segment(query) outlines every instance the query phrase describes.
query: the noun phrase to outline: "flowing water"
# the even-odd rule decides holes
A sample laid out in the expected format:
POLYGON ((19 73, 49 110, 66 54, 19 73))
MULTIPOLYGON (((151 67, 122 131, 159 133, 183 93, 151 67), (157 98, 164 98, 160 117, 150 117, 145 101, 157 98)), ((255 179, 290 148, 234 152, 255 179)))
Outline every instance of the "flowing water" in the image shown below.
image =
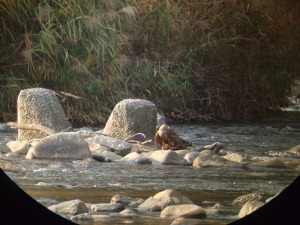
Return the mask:
MULTIPOLYGON (((47 198, 62 201, 74 199, 80 199, 87 203, 109 203, 112 196, 116 194, 135 197, 147 198, 161 191, 169 188, 178 190, 189 198, 196 204, 205 207, 211 206, 217 202, 223 204, 223 210, 221 214, 213 215, 208 215, 207 219, 203 220, 203 224, 225 224, 237 219, 238 210, 231 205, 232 200, 241 195, 256 192, 261 193, 266 199, 280 192, 286 187, 300 174, 295 168, 300 159, 285 152, 290 148, 300 144, 300 122, 271 122, 259 124, 210 124, 180 125, 172 126, 183 138, 191 142, 198 148, 218 141, 224 145, 224 152, 237 152, 254 161, 259 161, 269 158, 278 157, 291 165, 287 169, 255 167, 227 168, 216 168, 194 169, 190 166, 158 165, 140 165, 115 162, 109 163, 90 161, 61 161, 13 159, 9 163, 23 170, 19 172, 6 172, 12 179, 28 193, 36 199, 47 198)), ((154 214, 130 220, 118 219, 111 221, 103 221, 99 223, 84 223, 87 224, 122 224, 126 223, 135 224, 170 224, 173 220, 159 219, 154 214)), ((15 134, 0 134, 0 146, 15 138, 15 134)))

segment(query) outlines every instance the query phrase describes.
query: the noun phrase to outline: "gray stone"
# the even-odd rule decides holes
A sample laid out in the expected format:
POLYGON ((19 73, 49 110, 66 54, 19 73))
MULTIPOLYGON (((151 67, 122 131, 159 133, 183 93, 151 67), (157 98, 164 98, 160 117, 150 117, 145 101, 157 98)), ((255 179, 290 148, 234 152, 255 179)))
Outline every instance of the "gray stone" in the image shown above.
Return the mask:
POLYGON ((152 161, 136 152, 132 152, 130 153, 121 159, 119 160, 122 162, 128 162, 140 164, 151 164, 152 162, 152 161))
POLYGON ((66 133, 60 133, 49 136, 43 139, 37 144, 35 146, 31 147, 26 156, 27 159, 35 158, 54 159, 82 159, 90 157, 90 151, 87 143, 82 135, 78 133, 74 132, 70 132, 66 133))
POLYGON ((206 214, 205 210, 201 207, 193 204, 183 204, 181 205, 172 205, 167 207, 162 211, 160 215, 162 218, 171 217, 180 218, 178 217, 185 218, 206 218, 206 214))
POLYGON ((103 203, 101 204, 95 204, 91 205, 91 210, 94 212, 119 212, 123 210, 124 210, 124 206, 122 204, 114 203, 109 204, 103 203))
POLYGON ((124 140, 129 137, 138 133, 143 133, 148 140, 154 138, 156 128, 157 118, 157 108, 152 102, 140 99, 125 99, 117 104, 113 110, 109 118, 103 131, 104 133, 113 137, 118 138, 124 140))
POLYGON ((191 165, 191 164, 187 162, 184 158, 180 156, 175 152, 171 150, 157 150, 159 151, 154 151, 150 156, 149 154, 148 158, 153 161, 151 162, 163 164, 167 164, 172 165, 170 164, 177 165, 191 165))
POLYGON ((102 136, 104 135, 100 136, 96 136, 91 138, 86 138, 86 140, 88 143, 91 151, 109 151, 114 152, 118 155, 124 156, 131 152, 132 145, 127 142, 119 139, 106 136, 102 136))
POLYGON ((259 208, 264 205, 264 203, 260 201, 249 201, 245 203, 241 209, 238 215, 239 218, 241 218, 251 213, 259 208))
MULTIPOLYGON (((60 132, 65 130, 71 127, 57 98, 54 92, 47 89, 41 88, 34 88, 22 90, 19 94, 17 102, 18 114, 18 123, 29 124, 39 124, 49 128, 56 132, 60 132)), ((27 130, 19 129, 18 136, 18 140, 24 140, 39 139, 43 138, 47 136, 46 134, 40 131, 34 130, 27 130)))
POLYGON ((126 207, 136 208, 137 207, 145 201, 144 199, 140 198, 129 197, 129 196, 114 195, 112 198, 110 203, 116 203, 121 204, 126 207))
POLYGON ((97 152, 99 151, 92 151, 91 153, 93 158, 98 161, 102 161, 101 160, 97 160, 101 157, 103 158, 103 162, 118 161, 123 158, 122 157, 122 156, 116 154, 116 153, 109 151, 97 152))
POLYGON ((59 214, 70 215, 76 215, 89 212, 88 211, 88 209, 84 202, 81 201, 81 200, 75 199, 77 200, 73 200, 64 202, 48 207, 48 209, 54 212, 59 214))
POLYGON ((27 154, 28 151, 30 147, 30 144, 26 141, 11 141, 7 143, 6 142, 6 146, 11 150, 11 152, 19 154, 27 154))
POLYGON ((194 168, 198 168, 215 167, 226 167, 237 166, 241 165, 237 163, 223 158, 212 151, 208 150, 208 151, 212 152, 208 154, 203 154, 194 159, 193 166, 194 168))
POLYGON ((73 221, 86 222, 84 221, 90 222, 94 221, 94 220, 91 214, 87 213, 81 213, 83 214, 79 214, 75 216, 71 216, 73 217, 69 218, 73 221))
POLYGON ((280 159, 276 158, 271 158, 260 162, 257 162, 249 164, 248 166, 257 166, 262 167, 279 168, 287 168, 287 167, 280 159))
POLYGON ((160 211, 164 209, 166 207, 171 205, 188 204, 192 204, 192 201, 190 200, 179 192, 171 189, 166 190, 158 193, 152 197, 149 198, 138 207, 137 209, 141 211, 160 211))
POLYGON ((196 158, 201 154, 198 152, 191 152, 187 153, 184 157, 185 161, 186 159, 188 163, 192 164, 195 158, 196 158))

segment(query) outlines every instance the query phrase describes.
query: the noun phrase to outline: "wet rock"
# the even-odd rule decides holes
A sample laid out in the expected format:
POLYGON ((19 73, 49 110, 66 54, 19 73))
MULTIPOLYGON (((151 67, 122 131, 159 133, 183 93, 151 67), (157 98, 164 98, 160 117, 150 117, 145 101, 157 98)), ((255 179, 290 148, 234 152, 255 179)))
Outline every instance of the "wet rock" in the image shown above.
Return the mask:
POLYGON ((138 210, 143 211, 159 211, 163 210, 166 207, 171 205, 186 204, 192 204, 192 201, 190 200, 179 192, 171 189, 166 190, 158 193, 152 197, 149 198, 138 207, 138 210))
POLYGON ((194 160, 193 165, 194 168, 198 168, 215 167, 225 167, 240 166, 240 164, 226 159, 218 155, 212 151, 211 150, 212 154, 210 153, 203 154, 203 153, 194 160))
POLYGON ((300 156, 300 145, 298 145, 288 150, 287 152, 294 154, 298 156, 300 156))
POLYGON ((152 162, 156 163, 165 164, 182 165, 190 165, 184 158, 180 156, 175 152, 171 150, 157 150, 159 151, 155 151, 148 156, 149 159, 153 161, 152 162))
POLYGON ((119 213, 122 217, 130 217, 131 218, 139 216, 138 215, 138 213, 134 210, 130 209, 126 209, 122 211, 119 213))
POLYGON ((137 198, 125 196, 118 195, 114 195, 112 198, 110 203, 112 204, 114 203, 121 204, 126 207, 135 208, 137 207, 145 201, 145 200, 141 198, 137 198))
POLYGON ((152 102, 140 99, 125 99, 117 104, 114 108, 109 118, 103 131, 104 133, 113 137, 118 138, 123 140, 137 133, 142 133, 145 135, 146 139, 150 139, 154 138, 156 128, 157 118, 157 108, 152 102))
POLYGON ((279 168, 287 168, 285 164, 280 159, 276 158, 271 158, 260 162, 257 162, 249 164, 248 166, 257 166, 262 167, 279 168))
MULTIPOLYGON (((29 124, 39 124, 49 128, 56 132, 60 132, 65 130, 71 127, 57 98, 55 93, 47 89, 41 88, 34 88, 22 90, 19 94, 17 102, 18 119, 18 123, 29 124)), ((36 130, 27 130, 19 129, 18 134, 18 140, 25 140, 38 139, 43 138, 47 136, 46 134, 40 131, 36 130)))
POLYGON ((116 154, 116 153, 109 151, 97 152, 99 151, 93 151, 95 152, 91 152, 92 157, 97 161, 104 162, 108 162, 117 161, 123 158, 122 157, 122 156, 116 154))
POLYGON ((95 204, 91 205, 91 210, 94 212, 119 212, 123 210, 124 210, 124 206, 122 204, 114 203, 108 204, 105 203, 101 204, 95 204))
POLYGON ((43 139, 37 144, 35 146, 31 147, 26 156, 27 159, 37 158, 46 159, 84 159, 90 156, 90 151, 87 143, 82 135, 78 133, 72 132, 66 133, 60 133, 49 136, 43 139))
POLYGON ((230 153, 222 157, 228 160, 233 161, 239 163, 245 162, 245 157, 238 153, 230 153))
POLYGON ((77 200, 73 200, 64 202, 54 205, 48 207, 48 209, 54 212, 59 214, 72 215, 76 215, 89 212, 88 211, 88 209, 84 202, 81 201, 81 200, 75 199, 77 200))
POLYGON ((193 162, 195 159, 196 158, 201 155, 200 154, 199 152, 191 152, 187 153, 184 157, 184 159, 186 159, 188 163, 193 164, 193 162))
POLYGON ((86 140, 88 143, 91 151, 99 151, 97 152, 104 151, 110 151, 116 153, 117 155, 124 156, 130 153, 132 146, 127 142, 119 139, 106 136, 97 136, 90 138, 86 138, 86 140))
POLYGON ((203 221, 202 221, 198 219, 194 219, 182 218, 178 218, 172 222, 171 225, 203 225, 203 221))
POLYGON ((6 146, 11 150, 11 152, 19 154, 27 154, 28 151, 30 147, 30 144, 26 141, 11 141, 7 143, 6 142, 6 146))
POLYGON ((75 216, 73 216, 70 218, 72 221, 79 222, 90 222, 94 221, 94 220, 91 214, 89 213, 81 213, 83 214, 79 214, 75 216))
POLYGON ((244 195, 237 197, 239 198, 234 199, 232 203, 235 206, 240 206, 240 207, 246 203, 246 202, 251 201, 261 201, 263 198, 263 196, 258 193, 252 193, 244 195))
POLYGON ((249 201, 245 203, 241 209, 238 215, 239 218, 241 218, 251 213, 259 208, 264 205, 264 203, 260 201, 249 201))
POLYGON ((180 205, 173 205, 169 206, 164 209, 163 210, 160 215, 162 218, 171 217, 180 218, 178 217, 185 218, 206 218, 206 214, 205 210, 201 207, 193 204, 184 204, 180 205))

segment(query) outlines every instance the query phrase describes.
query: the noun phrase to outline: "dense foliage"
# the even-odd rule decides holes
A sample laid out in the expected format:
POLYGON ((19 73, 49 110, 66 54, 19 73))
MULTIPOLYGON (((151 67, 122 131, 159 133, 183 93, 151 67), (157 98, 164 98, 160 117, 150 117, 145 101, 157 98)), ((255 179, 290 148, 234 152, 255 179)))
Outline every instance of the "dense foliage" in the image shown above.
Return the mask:
POLYGON ((0 0, 0 121, 16 120, 16 99, 20 90, 32 87, 44 87, 55 91, 62 103, 67 115, 74 124, 96 125, 105 122, 115 104, 125 98, 141 98, 153 101, 164 114, 174 119, 187 121, 216 119, 228 121, 241 121, 259 119, 270 110, 276 110, 285 104, 298 69, 299 56, 298 52, 300 3, 296 0, 217 0, 107 0, 0 0))

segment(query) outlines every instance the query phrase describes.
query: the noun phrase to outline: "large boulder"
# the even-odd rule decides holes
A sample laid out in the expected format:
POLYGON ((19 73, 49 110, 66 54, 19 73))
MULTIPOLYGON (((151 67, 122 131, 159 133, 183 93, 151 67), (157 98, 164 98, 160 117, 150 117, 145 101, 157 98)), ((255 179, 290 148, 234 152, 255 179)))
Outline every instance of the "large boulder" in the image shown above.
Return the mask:
POLYGON ((167 207, 161 212, 160 216, 164 218, 166 217, 185 218, 206 218, 206 214, 205 209, 202 208, 202 207, 192 204, 184 204, 180 205, 172 205, 167 207))
POLYGON ((175 152, 171 150, 158 150, 156 151, 155 151, 149 155, 148 156, 149 159, 154 163, 164 164, 171 165, 192 165, 186 161, 183 157, 179 155, 175 152))
POLYGON ((52 159, 82 159, 90 157, 90 150, 88 145, 84 138, 81 134, 74 132, 68 132, 66 133, 60 133, 49 136, 43 139, 37 144, 30 148, 26 156, 27 159, 37 158, 52 159))
POLYGON ((139 205, 138 210, 143 211, 160 211, 164 209, 166 207, 171 205, 186 204, 193 204, 191 200, 190 200, 179 192, 175 190, 171 189, 166 190, 158 193, 152 197, 149 198, 141 204, 139 205))
POLYGON ((95 151, 99 152, 104 151, 108 151, 115 152, 117 155, 124 156, 131 152, 132 146, 131 144, 125 141, 119 139, 106 136, 102 135, 98 136, 97 136, 90 138, 86 138, 86 140, 88 143, 91 151, 95 151))
POLYGON ((59 214, 70 215, 76 215, 84 213, 87 213, 89 209, 87 207, 83 201, 77 199, 75 200, 73 200, 64 202, 54 205, 48 207, 48 209, 54 212, 59 214))
POLYGON ((123 140, 135 134, 139 133, 143 133, 148 140, 154 138, 156 128, 157 120, 157 108, 152 102, 140 99, 125 99, 117 104, 114 108, 109 118, 103 131, 103 133, 111 136, 116 138, 123 139, 123 140))
MULTIPOLYGON (((57 132, 65 130, 71 127, 59 102, 54 92, 47 89, 41 88, 34 88, 22 90, 19 94, 17 102, 18 118, 18 123, 27 124, 39 124, 49 128, 57 132)), ((36 130, 27 130, 19 129, 18 136, 18 140, 24 140, 39 139, 43 138, 47 136, 46 134, 40 131, 36 130)))

